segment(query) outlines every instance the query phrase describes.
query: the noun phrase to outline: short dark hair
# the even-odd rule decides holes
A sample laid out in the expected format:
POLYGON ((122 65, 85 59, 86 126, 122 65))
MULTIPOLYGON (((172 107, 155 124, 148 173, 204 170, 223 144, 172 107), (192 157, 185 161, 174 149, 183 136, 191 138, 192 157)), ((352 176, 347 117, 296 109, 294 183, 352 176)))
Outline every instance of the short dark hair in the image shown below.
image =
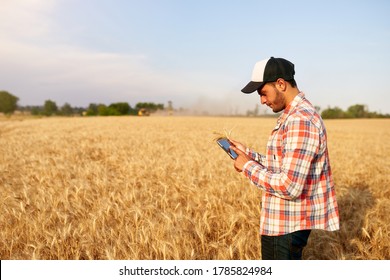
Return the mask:
MULTIPOLYGON (((284 80, 287 82, 294 88, 297 87, 297 83, 296 83, 295 79, 292 79, 288 80, 284 80)), ((275 82, 270 83, 274 86, 274 84, 275 82)))
POLYGON ((295 79, 290 79, 292 80, 288 80, 286 81, 290 83, 290 84, 293 88, 297 87, 297 83, 296 83, 295 79))

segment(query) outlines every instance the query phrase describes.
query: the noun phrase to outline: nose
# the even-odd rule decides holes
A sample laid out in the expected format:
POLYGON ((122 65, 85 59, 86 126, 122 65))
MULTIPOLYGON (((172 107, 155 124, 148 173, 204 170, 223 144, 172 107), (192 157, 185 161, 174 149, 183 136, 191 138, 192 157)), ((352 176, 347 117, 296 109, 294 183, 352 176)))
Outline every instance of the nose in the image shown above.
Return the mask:
POLYGON ((266 97, 263 95, 261 95, 260 98, 261 104, 265 104, 266 102, 266 97))

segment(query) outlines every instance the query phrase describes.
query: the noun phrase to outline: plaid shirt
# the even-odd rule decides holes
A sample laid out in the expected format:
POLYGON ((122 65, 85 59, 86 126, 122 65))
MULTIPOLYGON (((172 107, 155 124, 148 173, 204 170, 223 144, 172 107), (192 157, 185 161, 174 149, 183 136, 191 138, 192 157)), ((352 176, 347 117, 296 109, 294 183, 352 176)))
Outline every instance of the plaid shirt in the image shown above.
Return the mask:
POLYGON ((273 236, 285 234, 300 230, 311 229, 322 229, 332 231, 339 229, 339 216, 327 147, 327 137, 325 128, 321 118, 301 91, 286 108, 278 120, 277 124, 268 140, 266 157, 248 148, 247 153, 253 160, 246 163, 242 172, 255 185, 262 189, 262 208, 260 222, 260 234, 273 236))

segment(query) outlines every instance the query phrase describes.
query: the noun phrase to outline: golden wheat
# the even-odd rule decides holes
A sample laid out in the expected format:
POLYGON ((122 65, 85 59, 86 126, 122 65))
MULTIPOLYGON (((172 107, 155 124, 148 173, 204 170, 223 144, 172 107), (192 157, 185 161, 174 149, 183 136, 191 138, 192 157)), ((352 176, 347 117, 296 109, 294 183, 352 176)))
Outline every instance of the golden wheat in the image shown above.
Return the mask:
MULTIPOLYGON (((263 152, 270 132, 275 124, 276 119, 197 117, 98 117, 94 118, 77 118, 7 119, 0 122, 0 192, 1 202, 0 259, 192 259, 257 259, 261 258, 258 232, 261 192, 234 170, 232 160, 214 143, 215 131, 220 131, 263 152)), ((329 147, 341 217, 341 230, 337 232, 314 231, 304 252, 304 259, 390 259, 390 186, 389 182, 390 120, 342 120, 326 122, 329 138, 329 147)))

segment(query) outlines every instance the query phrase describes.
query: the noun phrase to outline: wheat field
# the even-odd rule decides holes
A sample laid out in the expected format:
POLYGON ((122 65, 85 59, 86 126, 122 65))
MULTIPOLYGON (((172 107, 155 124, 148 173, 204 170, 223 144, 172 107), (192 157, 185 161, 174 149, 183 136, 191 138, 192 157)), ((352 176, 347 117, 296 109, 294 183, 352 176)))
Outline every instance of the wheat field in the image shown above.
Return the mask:
MULTIPOLYGON (((256 118, 189 117, 93 117, 22 119, 9 118, 0 120, 0 197, 1 201, 0 232, 0 259, 77 260, 81 259, 182 260, 201 260, 260 259, 259 221, 261 192, 233 169, 233 161, 214 143, 215 132, 231 132, 231 137, 241 141, 261 152, 265 152, 265 146, 276 119, 256 118)), ((328 133, 329 148, 341 218, 341 230, 336 232, 313 231, 303 255, 304 259, 346 259, 355 260, 390 259, 390 120, 330 120, 325 122, 328 133)))

